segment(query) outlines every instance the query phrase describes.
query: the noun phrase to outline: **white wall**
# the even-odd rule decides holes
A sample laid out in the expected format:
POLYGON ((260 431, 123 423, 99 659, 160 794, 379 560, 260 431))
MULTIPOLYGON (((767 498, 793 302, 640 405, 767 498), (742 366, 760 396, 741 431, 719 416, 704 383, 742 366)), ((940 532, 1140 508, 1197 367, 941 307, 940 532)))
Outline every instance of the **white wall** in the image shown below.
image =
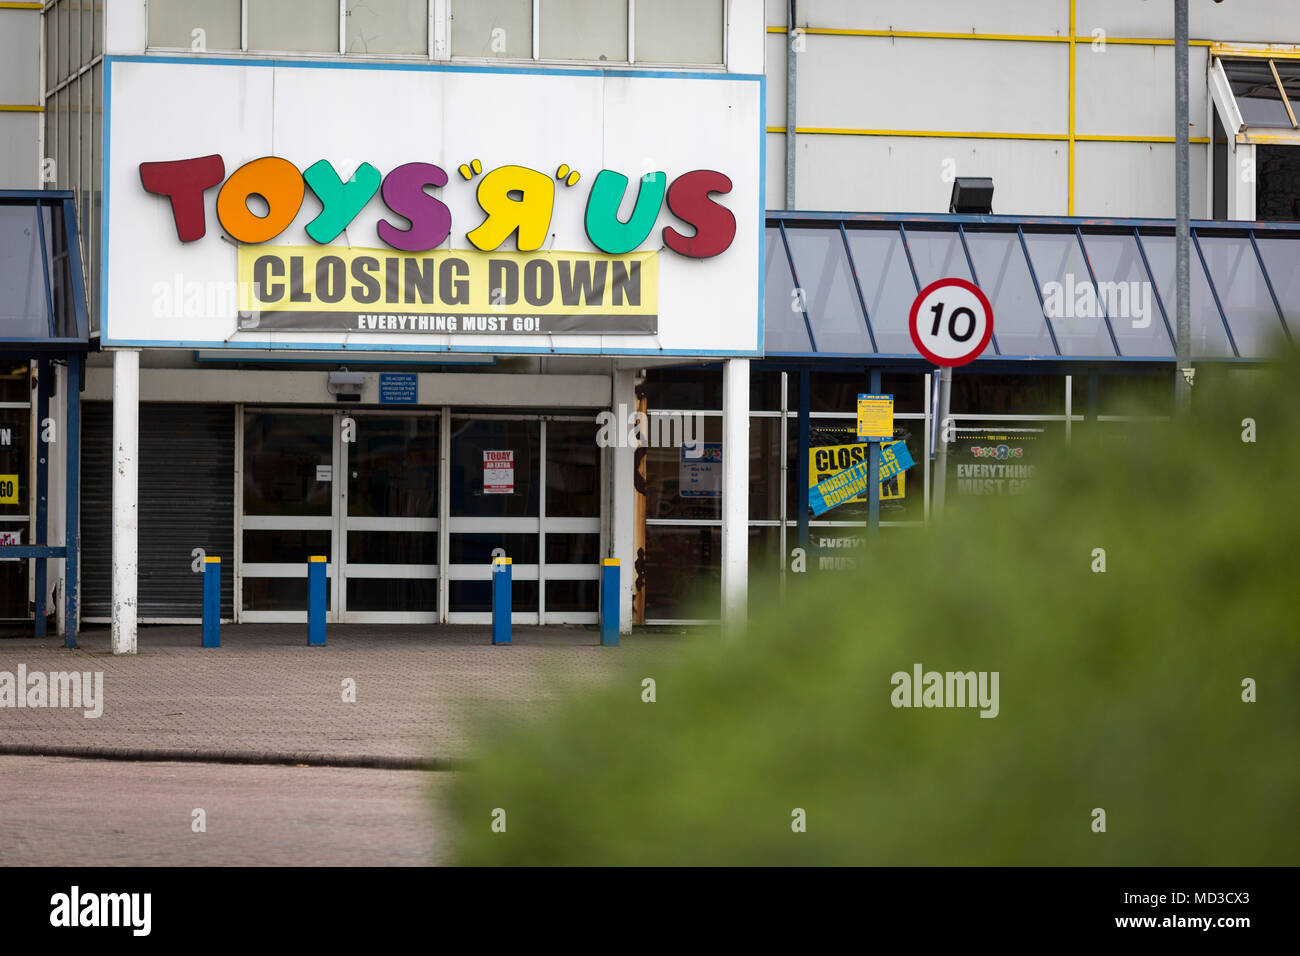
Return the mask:
MULTIPOLYGON (((1069 213, 1070 43, 1047 39, 1070 36, 1069 0, 798 0, 796 26, 802 29, 1013 35, 1045 38, 1037 42, 805 33, 798 61, 797 128, 856 131, 798 134, 796 208, 811 210, 945 212, 951 186, 937 174, 947 159, 958 175, 991 175, 995 182, 994 213, 1060 215, 1069 213), (934 133, 997 132, 1025 136, 1003 139, 887 135, 903 131, 934 133)), ((1075 169, 1073 187, 1074 215, 1173 217, 1173 146, 1158 140, 1173 138, 1173 51, 1171 45, 1116 43, 1122 38, 1172 39, 1172 5, 1164 0, 1075 0, 1075 35, 1089 41, 1075 44, 1075 169), (1093 42, 1093 30, 1103 31, 1105 46, 1093 42)), ((1300 3, 1196 0, 1192 5, 1191 32, 1194 41, 1300 43, 1300 3)), ((786 34, 770 33, 767 40, 768 128, 785 127, 786 34)), ((1190 49, 1190 136, 1205 139, 1208 48, 1203 44, 1190 49)), ((784 207, 785 133, 768 133, 768 207, 784 207)), ((1192 144, 1192 215, 1206 216, 1204 188, 1208 144, 1192 144)), ((767 26, 786 28, 786 1, 766 0, 767 26)))

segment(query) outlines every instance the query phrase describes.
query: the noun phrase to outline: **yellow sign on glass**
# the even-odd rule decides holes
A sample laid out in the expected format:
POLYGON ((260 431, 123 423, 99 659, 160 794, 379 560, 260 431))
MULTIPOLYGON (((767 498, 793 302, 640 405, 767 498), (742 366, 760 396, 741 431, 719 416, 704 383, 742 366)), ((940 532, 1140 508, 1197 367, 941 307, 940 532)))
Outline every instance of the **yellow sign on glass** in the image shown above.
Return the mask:
POLYGON ((892 394, 859 394, 857 398, 857 441, 888 441, 894 438, 894 403, 892 394))
MULTIPOLYGON (((866 460, 869 446, 864 443, 809 447, 809 485, 810 489, 834 475, 866 460)), ((881 483, 880 501, 905 499, 905 472, 900 472, 881 483)), ((868 502, 868 491, 864 490, 850 501, 868 502)))
POLYGON ((18 492, 19 494, 19 476, 16 474, 4 474, 0 476, 0 504, 15 504, 19 503, 18 492))

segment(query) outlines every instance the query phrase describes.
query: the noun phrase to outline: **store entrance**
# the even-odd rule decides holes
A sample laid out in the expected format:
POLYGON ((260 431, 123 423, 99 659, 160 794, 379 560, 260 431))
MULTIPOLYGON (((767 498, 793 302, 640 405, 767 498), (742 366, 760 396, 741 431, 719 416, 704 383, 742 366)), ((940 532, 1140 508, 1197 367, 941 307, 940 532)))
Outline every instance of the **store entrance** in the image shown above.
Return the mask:
POLYGON ((244 621, 306 621, 306 558, 320 553, 328 556, 328 621, 368 623, 488 623, 491 618, 491 559, 497 553, 513 558, 513 618, 518 624, 596 622, 600 554, 601 462, 591 417, 462 414, 445 408, 416 412, 248 409, 242 415, 241 550, 237 562, 241 615, 244 621))

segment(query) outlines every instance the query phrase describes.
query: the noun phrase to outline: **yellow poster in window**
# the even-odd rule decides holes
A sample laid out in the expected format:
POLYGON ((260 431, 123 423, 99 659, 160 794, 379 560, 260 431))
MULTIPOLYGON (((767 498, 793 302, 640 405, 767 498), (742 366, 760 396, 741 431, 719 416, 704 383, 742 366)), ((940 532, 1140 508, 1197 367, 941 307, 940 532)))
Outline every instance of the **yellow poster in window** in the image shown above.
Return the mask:
POLYGON ((2 474, 0 477, 0 504, 15 504, 19 503, 18 493, 19 489, 18 481, 20 477, 16 474, 2 474))

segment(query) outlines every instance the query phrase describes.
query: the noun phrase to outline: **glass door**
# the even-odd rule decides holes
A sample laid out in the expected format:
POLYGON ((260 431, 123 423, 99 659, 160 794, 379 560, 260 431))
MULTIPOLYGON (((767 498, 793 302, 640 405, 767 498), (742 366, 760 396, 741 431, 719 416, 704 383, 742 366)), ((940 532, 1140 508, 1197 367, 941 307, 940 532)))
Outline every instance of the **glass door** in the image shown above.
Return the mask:
POLYGON ((390 414, 357 412, 349 416, 356 425, 342 444, 347 480, 338 484, 345 499, 342 504, 343 562, 343 621, 355 622, 429 623, 438 621, 438 547, 439 543, 438 412, 390 414))
POLYGON ((491 561, 496 554, 512 558, 512 621, 523 624, 588 624, 597 622, 601 519, 601 455, 596 443, 597 428, 593 417, 469 415, 451 415, 449 459, 448 566, 444 592, 448 609, 447 620, 453 623, 488 623, 491 619, 491 561))
POLYGON ((454 623, 490 623, 492 602, 491 563, 494 555, 512 558, 512 621, 531 625, 539 622, 538 585, 541 483, 541 423, 537 418, 452 415, 449 469, 448 621, 454 623))
POLYGON ((243 458, 241 552, 238 566, 241 588, 241 619, 249 622, 307 621, 307 565, 310 555, 327 555, 328 620, 337 621, 337 557, 335 550, 337 523, 335 476, 338 415, 326 412, 246 411, 243 418, 243 458))

